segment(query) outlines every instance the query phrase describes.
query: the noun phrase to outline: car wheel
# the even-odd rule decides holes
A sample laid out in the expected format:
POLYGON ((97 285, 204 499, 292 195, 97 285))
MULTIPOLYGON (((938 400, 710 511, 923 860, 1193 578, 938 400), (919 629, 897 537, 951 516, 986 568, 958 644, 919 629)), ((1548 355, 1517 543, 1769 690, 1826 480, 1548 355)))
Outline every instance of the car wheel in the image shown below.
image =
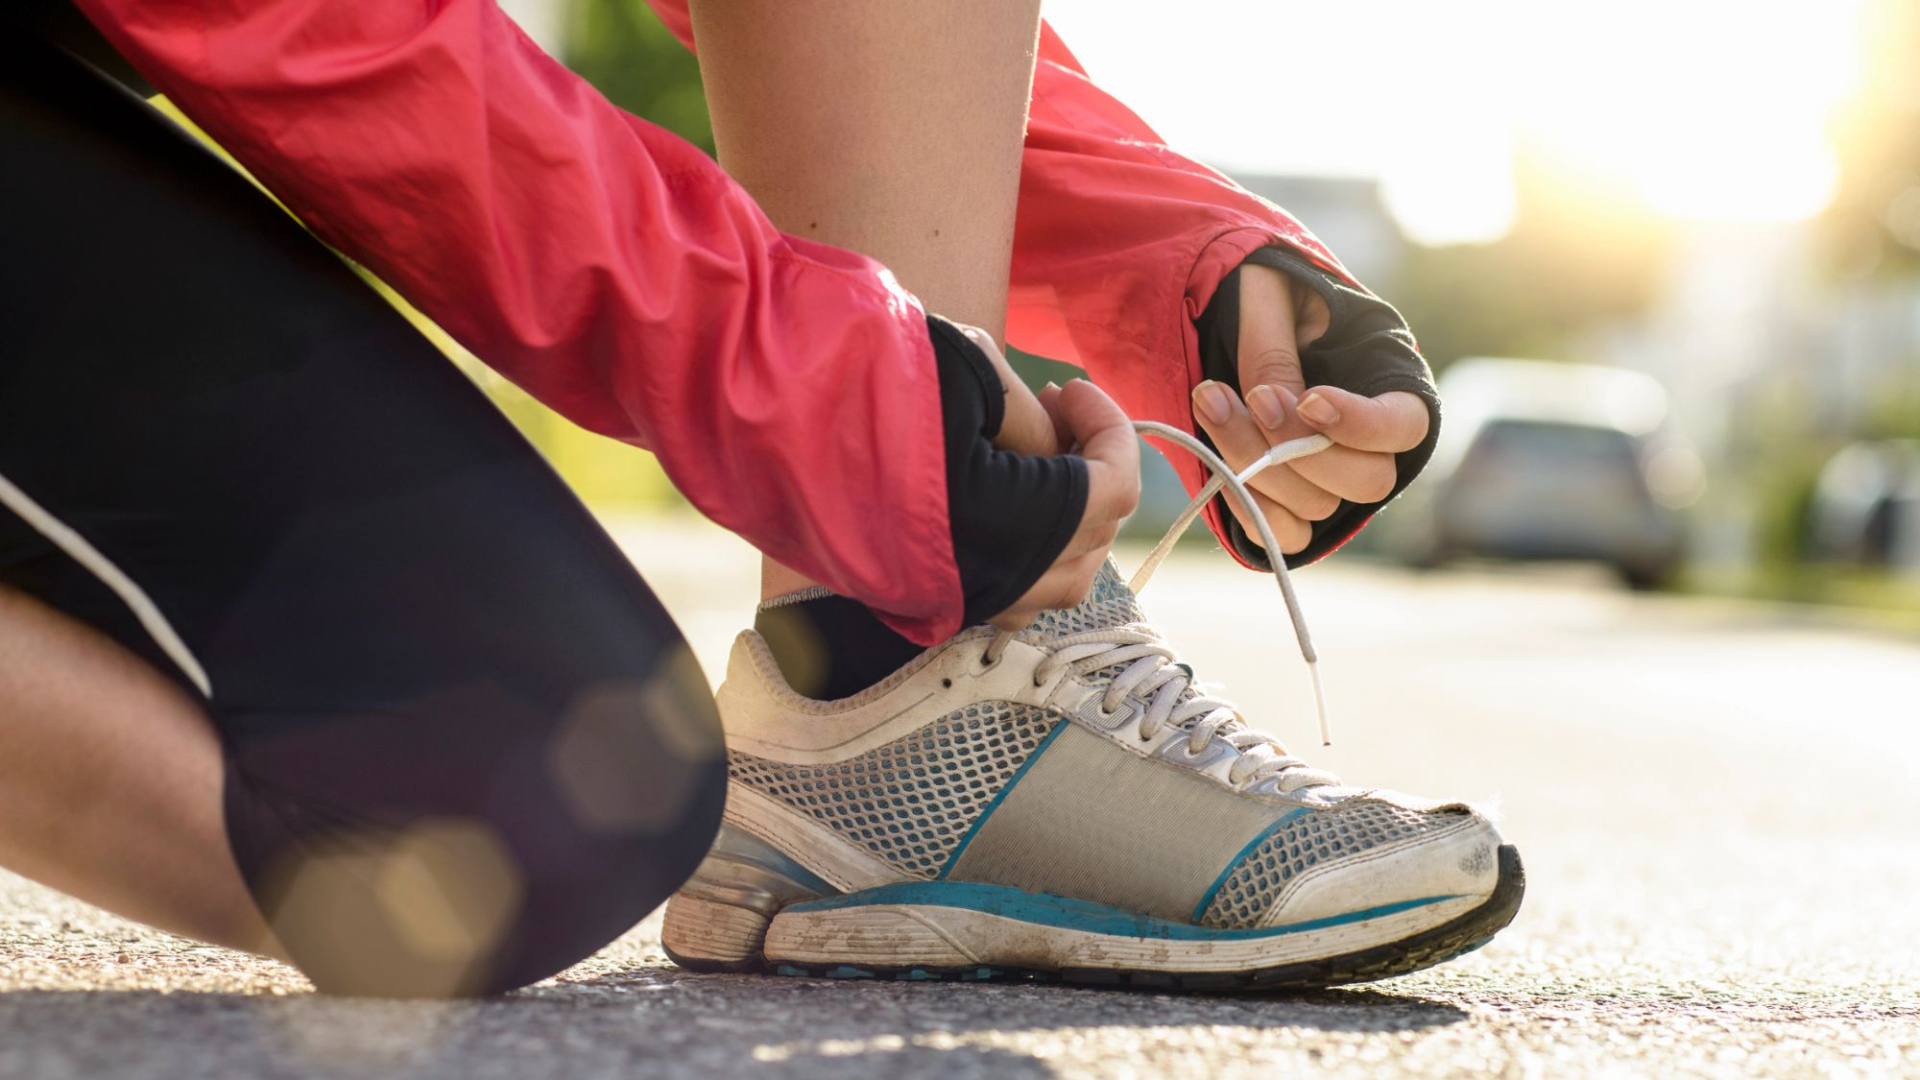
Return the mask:
POLYGON ((1650 592, 1662 589, 1671 578, 1672 568, 1666 565, 1651 566, 1634 564, 1617 564, 1615 570, 1623 584, 1630 590, 1636 592, 1650 592))

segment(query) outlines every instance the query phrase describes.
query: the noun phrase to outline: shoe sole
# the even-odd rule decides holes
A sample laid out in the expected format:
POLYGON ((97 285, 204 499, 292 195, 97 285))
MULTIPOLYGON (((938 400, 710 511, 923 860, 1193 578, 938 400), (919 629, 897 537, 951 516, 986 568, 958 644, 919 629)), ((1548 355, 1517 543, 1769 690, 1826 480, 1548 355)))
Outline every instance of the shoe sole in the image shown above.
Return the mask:
POLYGON ((1228 965, 1209 971, 1124 963, 1124 956, 1165 957, 1180 945, 1152 938, 1093 935, 1091 954, 1105 961, 1099 966, 1020 962, 1058 947, 1060 932, 1041 929, 1014 916, 912 904, 869 906, 859 910, 860 922, 834 924, 834 902, 795 905, 775 916, 759 954, 721 961, 681 955, 669 939, 666 952, 676 963, 693 971, 766 971, 796 977, 909 981, 1031 981, 1123 988, 1204 991, 1312 989, 1388 978, 1433 966, 1479 948, 1513 921, 1525 893, 1525 872, 1517 849, 1507 844, 1498 848, 1498 878, 1493 892, 1475 906, 1439 924, 1392 940, 1309 958, 1262 965, 1236 966, 1235 947, 1273 952, 1275 933, 1297 934, 1300 948, 1391 930, 1395 922, 1423 916, 1405 905, 1360 919, 1325 920, 1272 932, 1189 932, 1200 939, 1183 958, 1197 965, 1228 965), (958 962, 888 964, 861 952, 952 955, 958 962), (832 961, 795 958, 792 953, 819 955, 825 951, 840 957, 832 961), (965 958, 986 955, 985 962, 965 958))

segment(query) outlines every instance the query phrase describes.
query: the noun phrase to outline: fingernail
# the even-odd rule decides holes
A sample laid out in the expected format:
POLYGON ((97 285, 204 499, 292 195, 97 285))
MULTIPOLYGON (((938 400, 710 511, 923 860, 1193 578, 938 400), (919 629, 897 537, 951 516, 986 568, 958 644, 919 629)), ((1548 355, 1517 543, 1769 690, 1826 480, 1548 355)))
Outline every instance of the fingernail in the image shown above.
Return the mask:
POLYGON ((1336 423, 1340 420, 1340 413, 1325 398, 1317 394, 1310 394, 1296 407, 1299 414, 1318 425, 1328 425, 1336 423))
POLYGON ((1057 382, 1049 380, 1042 388, 1042 392, 1049 390, 1057 390, 1061 389, 1060 385, 1057 382))
POLYGON ((1265 385, 1258 385, 1246 394, 1247 405, 1260 425, 1268 429, 1278 429, 1285 423, 1285 408, 1278 395, 1272 387, 1265 385))
POLYGON ((1197 386, 1194 393, 1194 398, 1196 406, 1208 422, 1214 424, 1224 424, 1231 416, 1232 405, 1227 390, 1221 383, 1214 381, 1206 381, 1197 386))

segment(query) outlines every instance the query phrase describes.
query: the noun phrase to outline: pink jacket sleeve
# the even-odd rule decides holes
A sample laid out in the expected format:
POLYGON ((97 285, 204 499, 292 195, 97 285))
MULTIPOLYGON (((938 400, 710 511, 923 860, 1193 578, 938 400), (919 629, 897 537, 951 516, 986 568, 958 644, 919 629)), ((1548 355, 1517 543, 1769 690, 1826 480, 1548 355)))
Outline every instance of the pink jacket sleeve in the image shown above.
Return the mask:
POLYGON ((777 559, 877 608, 914 640, 930 643, 957 631, 964 602, 949 533, 937 374, 920 305, 870 259, 777 232, 748 196, 696 148, 619 110, 531 43, 491 0, 78 0, 116 47, 328 242, 373 270, 491 366, 582 426, 650 448, 696 507, 777 559))
MULTIPOLYGON (((1204 310, 1219 282, 1251 252, 1266 245, 1288 247, 1338 278, 1360 287, 1324 244, 1283 210, 1168 148, 1147 124, 1092 83, 1051 26, 1043 26, 1022 173, 1010 296, 1009 341, 1020 349, 1083 366, 1131 415, 1194 432, 1189 393, 1202 377, 1194 318, 1204 310)), ((1203 466, 1177 449, 1168 456, 1191 493, 1207 480, 1203 466)), ((1225 516, 1217 499, 1207 510, 1208 522, 1229 552, 1225 516)))
MULTIPOLYGON (((1361 287, 1327 247, 1289 214, 1208 168, 1173 152, 1145 122, 1094 84, 1051 26, 1043 23, 1024 151, 1009 302, 1008 340, 1018 349, 1081 366, 1135 418, 1158 420, 1194 433, 1189 394, 1202 377, 1194 317, 1203 311, 1219 282, 1251 252, 1267 245, 1287 247, 1357 288, 1361 287)), ((685 0, 648 0, 664 24, 690 48, 694 44, 685 0)), ((1191 493, 1207 480, 1203 466, 1177 449, 1168 456, 1191 493)), ((1218 499, 1207 509, 1207 521, 1228 551, 1227 518, 1218 499)))

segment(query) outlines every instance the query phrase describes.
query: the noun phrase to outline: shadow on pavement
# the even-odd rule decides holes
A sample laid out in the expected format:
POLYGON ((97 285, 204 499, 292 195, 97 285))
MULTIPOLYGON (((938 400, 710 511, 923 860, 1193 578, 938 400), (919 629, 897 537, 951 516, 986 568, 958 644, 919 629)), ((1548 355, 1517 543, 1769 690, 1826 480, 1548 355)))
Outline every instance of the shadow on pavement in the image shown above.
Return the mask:
POLYGON ((397 1077, 831 1076, 834 1080, 913 1076, 1020 1078, 1055 1076, 1045 1049, 1152 1043, 1162 1053, 1189 1042, 1202 1054, 1212 1026, 1368 1033, 1424 1030, 1458 1023, 1467 1015, 1453 1006, 1371 990, 1232 997, 1150 994, 1023 985, 848 983, 747 976, 699 976, 664 968, 644 967, 582 981, 547 984, 509 997, 478 1002, 438 1003, 160 991, 21 991, 0 994, 0 1076, 397 1077))

